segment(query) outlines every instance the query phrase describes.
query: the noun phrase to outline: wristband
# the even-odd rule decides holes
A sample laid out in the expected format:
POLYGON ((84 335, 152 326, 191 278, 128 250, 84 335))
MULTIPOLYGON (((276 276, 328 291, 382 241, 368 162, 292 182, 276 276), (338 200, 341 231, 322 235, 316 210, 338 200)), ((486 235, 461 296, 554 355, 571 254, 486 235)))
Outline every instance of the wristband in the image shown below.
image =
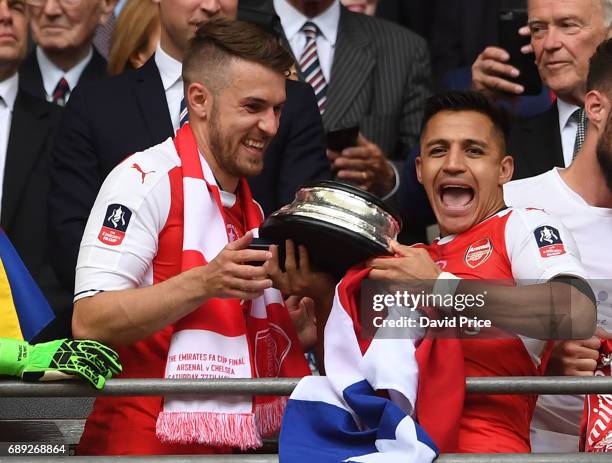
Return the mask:
MULTIPOLYGON (((462 279, 453 274, 448 272, 441 272, 438 276, 432 290, 432 294, 435 296, 439 295, 444 300, 445 296, 448 295, 454 296, 457 288, 461 280, 462 279)), ((451 314, 453 307, 448 307, 444 305, 441 307, 436 307, 442 311, 446 314, 451 314)), ((434 296, 434 300, 436 299, 434 296)))

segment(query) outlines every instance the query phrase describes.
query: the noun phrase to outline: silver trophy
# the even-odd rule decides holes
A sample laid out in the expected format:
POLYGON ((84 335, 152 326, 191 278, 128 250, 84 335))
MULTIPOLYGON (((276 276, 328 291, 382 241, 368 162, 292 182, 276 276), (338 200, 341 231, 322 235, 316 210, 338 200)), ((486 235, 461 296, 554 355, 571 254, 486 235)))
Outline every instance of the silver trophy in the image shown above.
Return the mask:
POLYGON ((341 276, 352 266, 375 256, 392 255, 388 242, 396 239, 402 225, 399 215, 395 212, 378 197, 345 183, 334 181, 318 181, 301 187, 297 192, 294 201, 270 215, 260 228, 260 237, 275 243, 282 244, 287 239, 291 239, 297 244, 304 244, 308 250, 310 260, 316 268, 341 276))

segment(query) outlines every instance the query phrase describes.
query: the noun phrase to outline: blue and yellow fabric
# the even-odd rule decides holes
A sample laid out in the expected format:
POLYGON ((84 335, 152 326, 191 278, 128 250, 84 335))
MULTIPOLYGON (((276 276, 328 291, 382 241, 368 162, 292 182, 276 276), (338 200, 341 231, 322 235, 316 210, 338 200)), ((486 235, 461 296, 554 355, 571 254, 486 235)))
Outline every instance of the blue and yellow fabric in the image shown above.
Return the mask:
POLYGON ((48 324, 55 318, 54 313, 41 291, 20 258, 4 231, 0 230, 0 337, 30 341, 48 324))

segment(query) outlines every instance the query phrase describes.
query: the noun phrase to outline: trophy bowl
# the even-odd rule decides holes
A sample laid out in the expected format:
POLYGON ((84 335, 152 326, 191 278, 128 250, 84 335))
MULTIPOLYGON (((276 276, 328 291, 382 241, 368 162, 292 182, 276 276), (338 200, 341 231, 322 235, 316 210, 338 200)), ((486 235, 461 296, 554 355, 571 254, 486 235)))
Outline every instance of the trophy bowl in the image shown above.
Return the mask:
POLYGON ((339 277, 354 265, 375 256, 393 255, 389 247, 390 240, 395 239, 401 229, 401 220, 398 214, 376 196, 345 183, 325 180, 302 185, 296 193, 294 201, 271 214, 260 227, 259 236, 263 239, 278 243, 283 251, 285 239, 292 239, 294 243, 304 245, 307 249, 311 265, 316 269, 326 271, 339 277))

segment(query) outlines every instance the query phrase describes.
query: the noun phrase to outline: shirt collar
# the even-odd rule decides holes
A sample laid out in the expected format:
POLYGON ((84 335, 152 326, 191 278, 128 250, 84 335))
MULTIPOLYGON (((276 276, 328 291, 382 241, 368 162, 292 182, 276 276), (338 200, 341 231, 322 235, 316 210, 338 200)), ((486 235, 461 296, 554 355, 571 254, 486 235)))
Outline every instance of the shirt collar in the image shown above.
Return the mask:
POLYGON ((118 17, 125 4, 127 0, 119 0, 116 5, 115 9, 114 10, 115 17, 118 17))
POLYGON ((14 106, 18 90, 18 73, 14 73, 16 74, 1 82, 0 83, 0 96, 8 108, 12 111, 14 106))
POLYGON ((48 95, 52 95, 58 83, 63 76, 68 83, 71 92, 76 87, 83 71, 93 56, 93 49, 91 46, 88 53, 83 60, 82 60, 69 70, 65 72, 50 61, 43 51, 40 47, 36 47, 36 55, 40 69, 46 94, 48 95))
POLYGON ((220 186, 219 185, 219 190, 222 206, 226 208, 230 208, 234 206, 236 202, 237 197, 235 193, 230 192, 222 190, 220 186))
POLYGON ((581 107, 566 102, 557 97, 557 104, 559 115, 559 124, 562 131, 565 128, 570 118, 575 111, 581 107))
POLYGON ((434 240, 433 244, 442 245, 448 244, 452 241, 458 236, 468 233, 485 223, 491 220, 495 217, 502 217, 510 212, 512 209, 505 205, 504 206, 469 229, 459 234, 453 234, 447 235, 443 237, 439 236, 434 240))
POLYGON ((172 57, 163 50, 159 43, 155 53, 155 61, 160 73, 165 92, 166 91, 179 80, 182 78, 182 63, 172 57))
POLYGON ((293 38, 300 30, 306 21, 310 21, 317 25, 322 35, 333 45, 335 45, 340 17, 340 5, 339 0, 335 0, 329 8, 319 15, 313 18, 309 18, 296 9, 285 0, 274 0, 274 7, 277 14, 281 19, 281 23, 287 40, 291 42, 293 38))
POLYGON ((237 196, 235 192, 234 193, 223 190, 220 184, 214 175, 205 157, 199 149, 198 150, 201 164, 205 180, 207 182, 210 184, 213 182, 217 186, 220 196, 222 206, 226 208, 230 208, 234 206, 236 202, 237 196))

